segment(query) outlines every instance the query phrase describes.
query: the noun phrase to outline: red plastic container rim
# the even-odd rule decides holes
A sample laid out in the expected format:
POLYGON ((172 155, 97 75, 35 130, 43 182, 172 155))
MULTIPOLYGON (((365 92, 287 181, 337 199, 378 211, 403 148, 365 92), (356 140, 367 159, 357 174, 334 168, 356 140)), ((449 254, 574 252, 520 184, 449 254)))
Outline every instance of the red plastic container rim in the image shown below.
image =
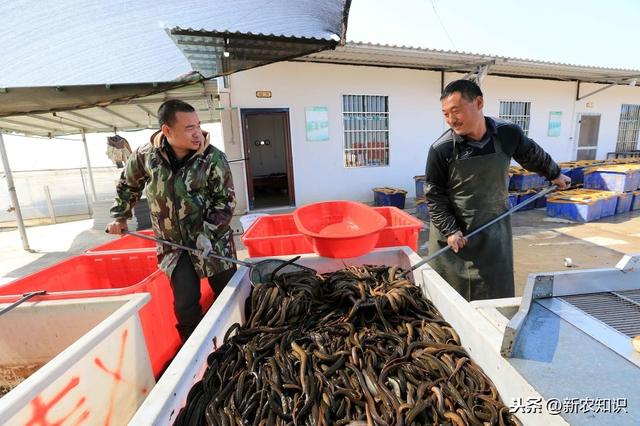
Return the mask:
POLYGON ((295 224, 301 234, 314 238, 326 240, 341 240, 365 237, 374 234, 381 232, 385 228, 387 224, 386 218, 371 207, 361 203, 345 200, 333 200, 314 203, 298 208, 293 214, 295 224), (327 235, 314 232, 306 228, 299 218, 299 212, 316 207, 316 206, 330 203, 339 203, 356 206, 361 209, 365 208, 370 210, 377 223, 375 223, 373 228, 365 231, 356 232, 346 235, 327 235))

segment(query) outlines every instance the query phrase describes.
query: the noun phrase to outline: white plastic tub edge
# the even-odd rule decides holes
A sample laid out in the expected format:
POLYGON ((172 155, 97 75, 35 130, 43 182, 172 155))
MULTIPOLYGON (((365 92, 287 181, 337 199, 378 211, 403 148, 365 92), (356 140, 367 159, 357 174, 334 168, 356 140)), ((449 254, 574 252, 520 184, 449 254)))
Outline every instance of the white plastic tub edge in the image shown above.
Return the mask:
MULTIPOLYGON (((54 423, 69 414, 69 420, 86 421, 93 424, 100 423, 105 424, 105 419, 114 424, 127 422, 155 383, 138 313, 141 308, 151 299, 148 293, 109 297, 110 301, 122 300, 126 302, 105 320, 101 322, 12 390, 0 400, 0 424, 25 424, 30 420, 39 418, 35 413, 37 406, 46 406, 55 400, 60 407, 53 406, 41 415, 40 423, 50 422, 54 423), (111 371, 113 377, 118 371, 124 379, 120 380, 108 377, 114 386, 101 387, 102 381, 107 379, 94 374, 90 381, 81 373, 86 372, 87 365, 101 366, 111 371), (134 386, 140 389, 139 395, 131 395, 126 386, 134 386), (113 344, 114 337, 122 344, 114 348, 108 346, 113 344), (135 380, 127 376, 130 371, 134 374, 135 380), (115 407, 114 401, 122 404, 115 407), (122 332, 115 337, 114 332, 122 332)), ((86 303, 96 303, 100 298, 86 299, 86 303)), ((105 371, 100 376, 110 376, 109 372, 105 371)), ((73 299, 74 303, 83 299, 73 299)))
MULTIPOLYGON (((421 287, 425 296, 431 300, 443 316, 459 334, 462 346, 468 351, 475 362, 480 365, 485 373, 494 383, 504 403, 508 406, 515 400, 522 400, 526 401, 532 398, 544 401, 542 397, 518 372, 510 363, 501 356, 500 351, 502 340, 502 335, 496 326, 480 313, 431 268, 424 268, 422 274, 421 287)), ((543 401, 541 413, 526 413, 518 412, 517 417, 526 425, 565 425, 569 424, 560 416, 549 414, 543 401)))

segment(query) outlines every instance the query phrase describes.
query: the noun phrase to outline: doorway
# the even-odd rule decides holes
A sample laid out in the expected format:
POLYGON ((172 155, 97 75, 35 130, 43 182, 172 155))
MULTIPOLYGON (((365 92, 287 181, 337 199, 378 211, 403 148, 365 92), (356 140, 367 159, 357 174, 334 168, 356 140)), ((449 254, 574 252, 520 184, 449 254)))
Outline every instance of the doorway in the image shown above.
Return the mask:
POLYGON ((244 153, 247 160, 246 174, 247 180, 247 190, 250 210, 291 206, 295 206, 294 184, 288 109, 242 109, 241 114, 243 130, 244 153))
POLYGON ((597 152, 598 139, 600 120, 600 114, 581 114, 578 121, 579 127, 578 142, 576 154, 576 160, 595 160, 597 152))

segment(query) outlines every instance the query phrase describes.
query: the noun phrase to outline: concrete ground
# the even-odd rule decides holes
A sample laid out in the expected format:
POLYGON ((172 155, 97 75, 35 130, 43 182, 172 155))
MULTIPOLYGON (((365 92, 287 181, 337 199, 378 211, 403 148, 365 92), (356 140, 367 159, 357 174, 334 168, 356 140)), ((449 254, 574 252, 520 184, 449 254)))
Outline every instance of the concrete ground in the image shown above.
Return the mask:
MULTIPOLYGON (((626 253, 640 253, 640 211, 633 212, 586 224, 577 224, 547 217, 543 209, 515 213, 512 220, 514 240, 516 295, 521 295, 528 274, 534 272, 547 272, 565 270, 564 258, 571 258, 575 269, 613 267, 626 253)), ((17 230, 0 230, 0 285, 51 265, 74 254, 78 254, 101 243, 116 238, 101 231, 92 229, 92 219, 72 222, 26 228, 33 253, 24 251, 17 230)), ((237 235, 236 239, 239 259, 248 255, 237 235)), ((420 235, 420 245, 424 246, 429 232, 425 230, 420 235)), ((237 216, 231 224, 235 231, 241 230, 237 216)), ((413 206, 409 201, 406 211, 413 212, 413 206)), ((420 255, 426 255, 425 247, 419 250, 420 255)))

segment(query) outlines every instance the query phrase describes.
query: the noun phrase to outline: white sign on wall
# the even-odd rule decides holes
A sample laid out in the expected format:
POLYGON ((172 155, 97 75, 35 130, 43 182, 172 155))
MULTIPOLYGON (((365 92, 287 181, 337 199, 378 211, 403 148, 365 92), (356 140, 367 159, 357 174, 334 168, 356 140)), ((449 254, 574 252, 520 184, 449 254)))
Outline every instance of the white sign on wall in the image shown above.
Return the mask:
POLYGON ((328 107, 305 107, 306 125, 306 137, 307 141, 329 141, 329 132, 328 107))
POLYGON ((562 112, 554 111, 549 113, 548 134, 549 137, 558 137, 560 136, 562 112))

